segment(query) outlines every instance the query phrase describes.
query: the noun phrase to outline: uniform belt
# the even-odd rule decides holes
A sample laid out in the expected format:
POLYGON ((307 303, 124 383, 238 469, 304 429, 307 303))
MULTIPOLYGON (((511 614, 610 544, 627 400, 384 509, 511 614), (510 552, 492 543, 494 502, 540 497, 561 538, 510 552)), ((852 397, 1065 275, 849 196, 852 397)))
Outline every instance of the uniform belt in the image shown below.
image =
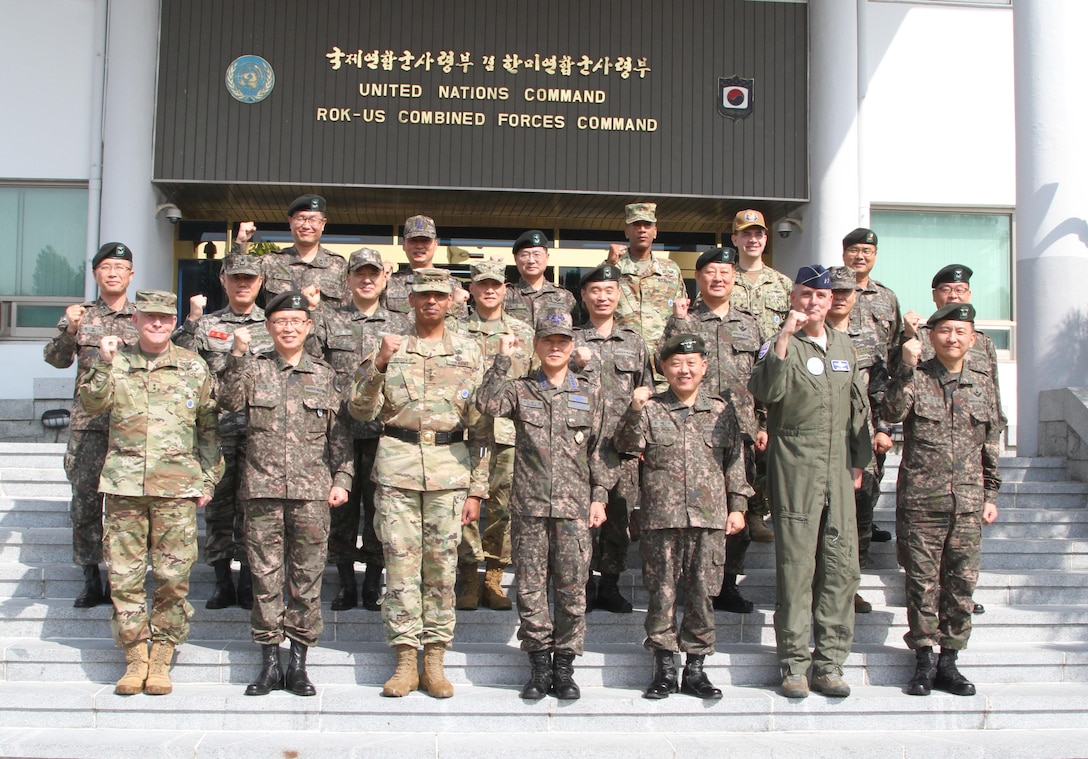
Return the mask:
POLYGON ((434 445, 448 445, 463 441, 466 433, 461 429, 445 432, 437 432, 429 430, 418 431, 395 427, 386 426, 383 431, 384 435, 409 443, 424 443, 434 445))

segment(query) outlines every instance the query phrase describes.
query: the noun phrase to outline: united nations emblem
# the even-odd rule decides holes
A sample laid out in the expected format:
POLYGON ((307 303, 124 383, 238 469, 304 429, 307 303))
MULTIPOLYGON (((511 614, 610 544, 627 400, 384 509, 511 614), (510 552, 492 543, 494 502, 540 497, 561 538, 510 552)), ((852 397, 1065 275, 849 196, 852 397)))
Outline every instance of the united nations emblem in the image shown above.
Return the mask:
POLYGON ((724 117, 736 120, 751 115, 753 108, 753 98, 754 80, 735 76, 729 77, 719 77, 716 106, 718 113, 724 117))
POLYGON ((241 102, 250 104, 262 101, 271 93, 275 83, 275 76, 271 65, 262 57, 254 55, 243 55, 231 62, 226 71, 225 80, 226 88, 235 99, 241 102))

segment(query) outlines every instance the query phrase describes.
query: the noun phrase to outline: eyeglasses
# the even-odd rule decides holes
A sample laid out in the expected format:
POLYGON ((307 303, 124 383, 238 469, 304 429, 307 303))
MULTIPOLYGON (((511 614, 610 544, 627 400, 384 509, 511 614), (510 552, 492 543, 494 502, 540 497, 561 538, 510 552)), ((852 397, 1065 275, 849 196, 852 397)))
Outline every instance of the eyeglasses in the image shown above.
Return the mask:
POLYGON ((859 256, 868 257, 874 257, 876 254, 876 248, 869 246, 861 246, 855 245, 847 248, 846 252, 859 256))
POLYGON ((951 294, 964 295, 969 291, 969 286, 965 284, 954 285, 948 284, 942 284, 936 288, 939 293, 946 296, 951 294))
POLYGON ((524 249, 516 253, 516 257, 521 259, 536 260, 543 260, 548 256, 547 252, 541 251, 532 251, 524 249))
POLYGON ((268 320, 268 324, 278 329, 283 329, 289 326, 295 329, 299 329, 309 321, 308 319, 292 318, 290 319, 272 319, 268 320))
POLYGON ((324 224, 328 219, 321 217, 303 217, 295 215, 297 216, 292 217, 292 222, 297 226, 301 226, 318 227, 324 224))
POLYGON ((126 273, 132 271, 132 267, 123 265, 101 264, 94 269, 97 271, 101 271, 104 273, 126 273))

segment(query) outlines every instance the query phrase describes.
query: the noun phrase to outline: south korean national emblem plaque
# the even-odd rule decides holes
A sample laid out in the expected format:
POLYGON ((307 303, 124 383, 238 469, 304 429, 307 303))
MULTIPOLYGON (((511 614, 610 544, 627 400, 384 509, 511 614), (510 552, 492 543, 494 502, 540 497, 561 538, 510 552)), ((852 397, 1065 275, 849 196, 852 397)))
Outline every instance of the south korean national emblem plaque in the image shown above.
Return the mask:
POLYGON ((745 118, 752 114, 753 108, 754 79, 746 79, 739 76, 719 77, 718 82, 716 107, 719 114, 733 120, 745 118))
POLYGON ((262 57, 254 55, 243 55, 231 62, 226 71, 225 78, 226 87, 232 96, 240 102, 250 104, 262 101, 271 93, 275 83, 275 76, 271 65, 262 57))

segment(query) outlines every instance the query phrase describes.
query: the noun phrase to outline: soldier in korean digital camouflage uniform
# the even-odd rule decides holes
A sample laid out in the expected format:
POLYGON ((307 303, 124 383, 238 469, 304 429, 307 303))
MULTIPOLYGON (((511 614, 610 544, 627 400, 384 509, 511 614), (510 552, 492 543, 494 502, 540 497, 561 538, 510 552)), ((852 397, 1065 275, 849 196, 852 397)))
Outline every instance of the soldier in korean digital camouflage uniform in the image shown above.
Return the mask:
POLYGON ((747 499, 753 492, 746 482, 741 434, 733 408, 720 397, 709 393, 702 381, 708 371, 707 348, 701 336, 682 333, 667 338, 662 347, 659 359, 670 389, 653 397, 650 388, 637 388, 614 434, 617 447, 624 452, 644 455, 640 550, 643 561, 643 582, 649 592, 645 647, 654 653, 654 678, 643 696, 659 700, 678 690, 703 699, 720 699, 723 693, 712 685, 703 669, 704 657, 714 653, 715 625, 711 595, 721 587, 725 561, 726 537, 743 530, 747 499), (674 651, 687 652, 682 684, 678 687, 674 651), (685 605, 682 623, 677 622, 677 595, 682 588, 685 605))
POLYGON ((216 437, 217 424, 212 375, 201 357, 169 342, 176 325, 176 295, 160 291, 138 291, 133 319, 139 337, 136 345, 122 346, 119 336, 101 336, 97 360, 83 376, 78 393, 88 414, 106 413, 109 419, 109 447, 98 488, 106 495, 104 554, 109 573, 113 604, 111 625, 116 643, 124 649, 127 667, 114 692, 120 695, 171 693, 172 685, 169 673, 174 648, 187 640, 192 609, 187 600, 190 571, 198 556, 196 510, 208 504, 223 467, 216 437), (155 583, 152 610, 148 616, 145 582, 149 554, 155 583), (149 659, 147 640, 152 642, 149 659))
MULTIPOLYGON (((389 277, 386 288, 383 293, 381 303, 390 312, 412 315, 413 310, 409 303, 409 296, 416 271, 433 267, 433 262, 438 246, 437 231, 434 219, 423 215, 415 215, 406 220, 402 232, 402 248, 408 260, 408 267, 402 266, 389 277)), ((449 313, 457 318, 464 315, 468 294, 460 282, 451 276, 452 300, 449 313)))
MULTIPOLYGON (((708 368, 704 382, 706 392, 726 399, 735 411, 743 439, 744 461, 748 478, 756 478, 756 455, 762 456, 767 444, 765 410, 762 406, 757 410, 755 400, 747 387, 759 348, 764 338, 755 317, 731 303, 737 277, 738 252, 729 246, 703 252, 696 261, 696 280, 700 299, 692 306, 686 298, 674 302, 674 313, 666 326, 665 337, 669 338, 681 333, 691 333, 701 336, 707 348, 708 368)), ((737 613, 750 613, 754 608, 753 603, 742 596, 737 586, 737 576, 745 573, 745 559, 751 540, 748 529, 740 529, 726 537, 726 568, 720 589, 714 589, 713 605, 715 609, 737 613)), ((764 504, 761 496, 752 498, 759 505, 764 504)), ((755 520, 762 527, 762 517, 755 520)))
POLYGON ((518 282, 507 287, 504 306, 505 313, 533 326, 536 322, 537 314, 556 309, 564 309, 572 313, 576 307, 575 298, 569 291, 552 283, 545 275, 549 259, 550 242, 541 230, 530 230, 521 234, 513 244, 512 250, 519 275, 518 282))
POLYGON ((476 342, 445 328, 445 318, 451 306, 453 285, 447 271, 429 268, 415 271, 409 297, 415 315, 415 327, 407 336, 389 335, 357 371, 348 407, 356 420, 380 420, 385 424, 375 464, 377 531, 383 545, 386 574, 386 594, 381 610, 387 638, 397 655, 396 670, 383 687, 383 695, 399 697, 421 687, 435 698, 450 698, 454 691, 443 670, 444 655, 453 638, 455 624, 454 593, 461 527, 477 519, 481 500, 487 497, 488 450, 491 423, 476 411, 473 398, 483 374, 483 357, 476 342), (418 668, 418 648, 424 646, 424 669, 421 677, 418 668))
MULTIPOLYGON (((381 543, 375 531, 374 483, 371 476, 382 428, 380 421, 364 422, 351 420, 354 442, 354 477, 348 503, 332 512, 327 561, 336 565, 340 582, 339 591, 331 603, 331 610, 338 611, 355 608, 361 599, 364 608, 373 611, 380 610, 381 577, 384 564, 381 543), (357 561, 366 565, 360 594, 353 564, 357 561), (358 547, 362 515, 362 547, 358 547)), ((388 279, 380 253, 368 248, 362 248, 351 253, 347 268, 347 286, 351 299, 336 310, 324 310, 316 323, 317 343, 322 347, 325 359, 337 372, 338 390, 345 395, 363 358, 371 353, 387 334, 406 334, 412 327, 407 315, 388 311, 378 302, 388 279)))
MULTIPOLYGON (((73 535, 73 561, 83 569, 84 586, 74 603, 76 608, 88 608, 109 602, 109 589, 103 587, 99 564, 102 560, 103 500, 99 487, 100 475, 107 450, 109 414, 92 415, 87 412, 76 391, 71 410, 70 435, 64 459, 64 469, 72 487, 70 513, 73 535)), ((103 245, 92 259, 94 277, 99 289, 99 296, 95 301, 68 306, 58 325, 58 332, 44 348, 44 359, 52 366, 63 369, 77 363, 77 382, 89 370, 96 359, 101 338, 108 335, 119 336, 123 345, 133 345, 138 339, 132 323, 133 307, 126 294, 133 276, 131 248, 121 243, 111 242, 103 245)))
MULTIPOLYGON (((241 462, 245 457, 246 428, 244 413, 220 411, 218 431, 225 467, 212 499, 204 511, 206 530, 205 561, 215 569, 216 588, 205 604, 206 609, 222 609, 236 604, 246 609, 252 609, 252 583, 244 541, 244 510, 242 501, 237 496, 241 462), (239 560, 240 567, 236 589, 231 574, 231 560, 239 560)), ((228 306, 209 314, 203 314, 208 298, 200 293, 191 297, 188 317, 173 337, 175 344, 198 353, 207 363, 218 385, 226 371, 235 329, 245 326, 251 334, 250 352, 255 354, 272 350, 272 343, 266 327, 264 311, 255 304, 261 287, 260 262, 256 257, 242 254, 231 254, 223 262, 220 280, 228 299, 228 306)))
POLYGON ((346 503, 352 480, 351 430, 341 411, 334 370, 322 360, 311 357, 304 348, 312 326, 306 298, 298 291, 287 291, 266 303, 266 322, 275 350, 253 356, 250 350, 252 335, 246 326, 235 329, 228 367, 220 386, 219 402, 227 411, 245 411, 248 438, 238 497, 245 501, 246 549, 253 578, 254 604, 251 616, 252 638, 262 649, 262 671, 244 693, 256 696, 284 688, 302 697, 317 693, 306 672, 307 649, 316 645, 323 628, 320 595, 329 535, 330 510, 346 503), (280 643, 290 638, 290 660, 285 674, 280 663, 280 643))
POLYGON ((612 444, 612 434, 636 387, 653 388, 653 376, 647 347, 641 336, 629 328, 616 325, 615 314, 620 296, 619 282, 621 275, 618 267, 606 263, 586 275, 581 282, 582 301, 589 316, 589 323, 575 330, 574 367, 589 379, 604 403, 603 455, 617 478, 615 486, 609 489, 605 523, 593 532, 594 546, 592 567, 601 573, 600 583, 596 585, 591 571, 587 589, 586 612, 597 608, 616 613, 631 613, 632 605, 619 591, 619 578, 627 566, 627 555, 631 540, 629 530, 629 513, 638 503, 639 473, 639 457, 619 453, 612 444))
MULTIPOLYGON (((482 600, 491 610, 509 610, 513 606, 502 587, 504 571, 511 561, 509 501, 513 469, 515 434, 513 422, 500 418, 494 422, 494 440, 490 455, 489 494, 483 509, 488 523, 481 540, 478 520, 464 526, 458 553, 458 561, 461 591, 457 597, 456 609, 473 610, 479 607, 481 599, 478 566, 481 561, 487 561, 482 600)), ((473 314, 447 324, 477 342, 486 363, 498 353, 502 335, 515 335, 519 340, 512 361, 508 378, 524 376, 529 369, 533 330, 528 324, 505 313, 504 305, 507 288, 505 281, 505 265, 495 261, 483 261, 472 264, 470 290, 475 307, 473 314)))
POLYGON ((997 519, 997 499, 1001 481, 998 468, 1001 423, 995 386, 985 368, 965 360, 975 342, 973 327, 975 311, 972 305, 956 302, 939 309, 927 322, 934 357, 920 362, 923 347, 917 339, 908 340, 902 348, 901 361, 889 383, 884 402, 886 418, 904 423, 904 447, 897 488, 896 537, 900 564, 904 567, 909 631, 903 637, 916 656, 916 670, 907 688, 910 695, 928 695, 933 687, 957 695, 975 695, 976 687, 957 670, 958 651, 966 648, 971 630, 972 596, 979 574, 982 526, 997 519), (935 645, 941 645, 939 657, 932 652, 935 645))
POLYGON ((521 698, 537 700, 553 691, 560 700, 578 699, 581 693, 573 678, 573 660, 583 652, 585 631, 585 591, 591 557, 590 529, 600 526, 605 520, 607 489, 615 483, 601 456, 603 402, 588 380, 568 370, 574 344, 570 314, 561 309, 542 313, 535 329, 534 351, 541 367, 527 378, 507 379, 516 340, 506 335, 478 393, 477 406, 486 415, 514 419, 517 435, 511 503, 511 530, 515 563, 521 646, 529 655, 532 675, 521 692, 521 698), (555 618, 548 613, 548 581, 554 588, 555 618))

